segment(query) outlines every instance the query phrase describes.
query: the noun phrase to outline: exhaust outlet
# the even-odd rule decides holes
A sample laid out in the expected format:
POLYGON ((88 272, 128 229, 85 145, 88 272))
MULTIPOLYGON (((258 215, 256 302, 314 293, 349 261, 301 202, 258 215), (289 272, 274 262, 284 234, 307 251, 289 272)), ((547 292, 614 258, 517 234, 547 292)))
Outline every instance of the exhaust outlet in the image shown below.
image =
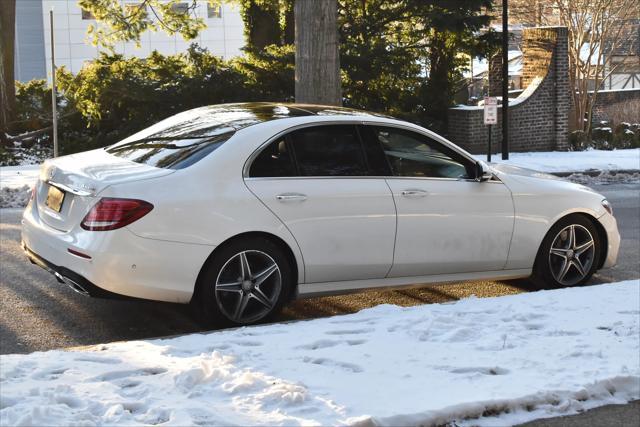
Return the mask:
POLYGON ((79 284, 73 280, 65 276, 64 276, 57 272, 54 273, 58 280, 65 284, 69 287, 74 291, 84 296, 90 296, 89 292, 83 287, 79 284))

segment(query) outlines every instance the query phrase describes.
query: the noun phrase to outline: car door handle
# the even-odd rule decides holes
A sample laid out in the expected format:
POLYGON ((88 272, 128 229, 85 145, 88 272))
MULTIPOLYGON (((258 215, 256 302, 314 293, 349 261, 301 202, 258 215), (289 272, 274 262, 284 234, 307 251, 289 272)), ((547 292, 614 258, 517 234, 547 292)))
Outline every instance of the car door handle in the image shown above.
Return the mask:
POLYGON ((401 193, 402 196, 409 197, 423 197, 429 194, 425 191, 421 190, 410 189, 408 190, 403 190, 401 193))
POLYGON ((279 201, 305 201, 307 198, 307 196, 303 194, 295 193, 288 193, 284 194, 276 195, 276 199, 279 201))

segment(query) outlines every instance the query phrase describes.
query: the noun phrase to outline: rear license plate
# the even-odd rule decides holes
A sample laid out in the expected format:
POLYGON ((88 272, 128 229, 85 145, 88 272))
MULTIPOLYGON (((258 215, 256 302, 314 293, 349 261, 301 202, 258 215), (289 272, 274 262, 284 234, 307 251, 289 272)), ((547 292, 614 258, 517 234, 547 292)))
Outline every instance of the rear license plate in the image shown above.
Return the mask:
POLYGON ((61 190, 54 186, 49 185, 47 196, 45 203, 47 207, 57 212, 61 211, 62 206, 65 196, 65 192, 61 190))

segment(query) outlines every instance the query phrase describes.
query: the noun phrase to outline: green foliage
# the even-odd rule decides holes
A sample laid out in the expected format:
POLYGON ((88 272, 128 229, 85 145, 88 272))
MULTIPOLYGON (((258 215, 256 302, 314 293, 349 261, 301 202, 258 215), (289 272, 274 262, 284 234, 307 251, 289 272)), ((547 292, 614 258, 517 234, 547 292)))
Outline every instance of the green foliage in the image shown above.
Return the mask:
POLYGON ((391 2, 383 0, 339 0, 341 46, 340 50, 345 105, 387 113, 415 121, 441 131, 446 131, 447 108, 451 106, 465 67, 470 60, 464 54, 477 56, 488 53, 496 43, 495 34, 490 31, 480 35, 479 30, 490 22, 486 12, 492 8, 491 0, 406 0, 391 2))
POLYGON ((615 127, 613 135, 612 144, 616 149, 634 148, 638 146, 639 136, 637 128, 635 132, 634 131, 631 124, 626 122, 622 122, 615 127))
POLYGON ((615 148, 612 143, 613 137, 612 129, 608 126, 600 126, 592 129, 591 137, 592 141, 592 145, 595 149, 604 150, 612 150, 615 148))
POLYGON ((596 125, 592 129, 591 136, 580 130, 572 132, 569 136, 569 141, 570 149, 574 151, 583 151, 589 149, 610 150, 619 149, 640 148, 640 124, 632 124, 623 122, 615 126, 612 132, 612 123, 607 121, 603 121, 596 125))
MULTIPOLYGON (((94 44, 111 49, 117 41, 134 41, 139 45, 141 34, 147 31, 163 31, 171 35, 179 34, 186 40, 193 40, 206 25, 203 19, 194 15, 197 4, 196 0, 140 0, 136 3, 122 5, 121 0, 79 0, 78 4, 86 12, 90 13, 98 23, 89 27, 88 33, 94 44), (186 4, 186 9, 179 8, 181 4, 186 4)), ((207 0, 212 6, 220 6, 221 0, 207 0)))
POLYGON ((236 66, 212 55, 206 50, 193 45, 184 54, 165 56, 155 52, 147 58, 127 58, 121 55, 101 54, 99 58, 87 65, 75 76, 65 71, 60 72, 60 89, 70 104, 82 114, 95 145, 107 145, 164 118, 182 111, 204 105, 249 100, 256 98, 245 83, 247 76, 236 66))
POLYGON ((285 30, 287 23, 285 17, 289 7, 293 4, 293 0, 239 0, 241 14, 244 24, 246 45, 244 51, 255 53, 259 52, 268 46, 273 45, 281 45, 285 43, 285 30))
POLYGON ((569 134, 569 146, 571 151, 583 151, 589 148, 589 143, 587 135, 584 131, 580 130, 576 130, 569 134))
MULTIPOLYGON (((137 131, 178 112, 206 105, 234 102, 255 101, 293 101, 294 85, 294 46, 269 46, 261 51, 226 61, 193 44, 184 54, 166 56, 155 52, 147 58, 134 58, 103 53, 95 60, 86 64, 78 74, 74 75, 63 68, 58 69, 59 97, 59 141, 62 155, 101 147, 118 141, 137 131)), ((17 84, 18 133, 45 129, 51 125, 51 90, 43 79, 17 84)), ((15 150, 13 146, 4 148, 0 155, 0 164, 14 164, 34 157, 50 155, 49 151, 42 151, 42 147, 51 147, 51 130, 25 141, 15 150)))
MULTIPOLYGON (((239 4, 246 29, 245 55, 226 61, 193 44, 184 54, 166 56, 155 52, 146 59, 103 53, 74 76, 63 68, 59 70, 59 133, 62 154, 66 154, 111 144, 149 125, 178 112, 204 105, 246 101, 294 101, 295 49, 293 43, 293 0, 228 0, 239 4)), ((392 115, 445 131, 446 112, 451 103, 469 56, 486 54, 494 48, 494 34, 490 32, 481 34, 479 30, 488 23, 490 0, 338 0, 340 47, 344 105, 392 115)), ((202 20, 193 16, 194 0, 188 0, 186 13, 175 8, 179 0, 141 0, 123 7, 120 0, 79 0, 80 7, 93 14, 99 23, 90 31, 95 42, 107 47, 120 40, 139 40, 143 31, 164 31, 191 39, 204 25, 202 20)), ((50 90, 44 81, 34 81, 18 86, 18 115, 21 132, 45 128, 51 124, 50 90)), ((44 133, 38 140, 47 145, 51 135, 44 133)), ((224 0, 209 0, 214 6, 224 0)))
POLYGON ((416 92, 420 84, 422 69, 420 58, 425 47, 419 36, 412 26, 407 7, 404 2, 391 3, 383 0, 341 0, 339 4, 340 56, 344 102, 346 106, 394 114, 414 110, 418 103, 416 92))
POLYGON ((244 78, 244 85, 245 95, 253 100, 294 102, 295 54, 295 49, 293 45, 286 45, 282 46, 270 45, 260 51, 249 53, 230 62, 244 78))
POLYGON ((21 132, 32 131, 44 128, 51 124, 51 90, 47 85, 46 80, 33 80, 25 83, 16 81, 16 119, 19 124, 19 128, 21 132))

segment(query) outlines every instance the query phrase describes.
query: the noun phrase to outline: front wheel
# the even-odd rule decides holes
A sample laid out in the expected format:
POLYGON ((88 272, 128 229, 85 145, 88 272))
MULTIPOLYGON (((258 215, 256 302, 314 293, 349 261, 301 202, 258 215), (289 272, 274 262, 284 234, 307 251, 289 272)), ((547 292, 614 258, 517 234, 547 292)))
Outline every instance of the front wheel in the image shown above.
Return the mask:
POLYGON ((534 283, 543 288, 557 288, 581 285, 588 281, 596 270, 601 251, 601 243, 596 228, 590 220, 582 216, 571 216, 561 220, 553 226, 544 239, 536 259, 533 277, 534 283))
POLYGON ((268 320, 279 312, 291 289, 292 275, 290 264, 285 254, 279 246, 266 239, 257 238, 239 240, 231 243, 216 253, 199 280, 198 310, 201 318, 208 324, 250 325, 268 320))

